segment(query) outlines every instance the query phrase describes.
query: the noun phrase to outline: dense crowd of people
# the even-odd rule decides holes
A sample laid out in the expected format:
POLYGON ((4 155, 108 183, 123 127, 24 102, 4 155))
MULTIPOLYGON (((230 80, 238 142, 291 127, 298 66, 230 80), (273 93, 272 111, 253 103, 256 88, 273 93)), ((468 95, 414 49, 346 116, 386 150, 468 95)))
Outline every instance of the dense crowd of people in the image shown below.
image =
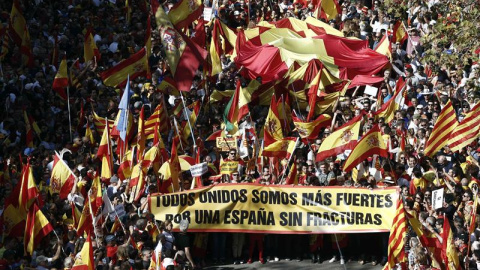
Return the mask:
MULTIPOLYGON (((327 24, 343 32, 345 36, 368 40, 370 48, 374 49, 384 35, 392 35, 395 21, 404 19, 410 38, 404 43, 392 43, 391 67, 379 74, 385 78, 378 88, 381 94, 377 99, 365 94, 361 86, 341 97, 334 111, 330 111, 333 121, 311 145, 300 143, 294 154, 301 186, 341 186, 373 189, 396 185, 400 187, 406 211, 420 220, 423 232, 441 241, 444 218, 450 222, 455 239, 455 245, 463 268, 480 268, 480 218, 472 225, 472 215, 478 215, 473 203, 478 191, 480 139, 457 152, 452 152, 447 145, 431 159, 422 154, 443 106, 450 100, 455 108, 457 120, 461 121, 480 100, 480 74, 475 59, 469 59, 464 66, 451 66, 447 63, 425 62, 422 58, 424 51, 432 46, 422 40, 434 31, 437 19, 444 15, 436 8, 440 1, 399 1, 398 5, 408 5, 405 18, 394 18, 381 0, 340 1, 341 13, 327 24), (314 158, 323 140, 363 110, 367 112, 361 128, 363 134, 376 124, 380 126, 391 150, 389 159, 381 159, 383 177, 378 181, 367 172, 356 176, 341 170, 344 160, 334 156, 318 162, 314 158), (405 78, 408 103, 395 112, 394 120, 388 123, 372 114, 393 96, 399 77, 405 78), (432 190, 445 188, 444 208, 432 209, 432 190)), ((83 1, 20 1, 28 25, 34 62, 30 68, 23 65, 21 49, 10 41, 6 41, 8 51, 0 62, 0 158, 3 165, 0 187, 1 206, 21 179, 22 164, 30 163, 43 205, 41 209, 56 231, 40 241, 32 255, 25 254, 22 239, 3 234, 0 251, 0 269, 71 269, 86 239, 84 235, 77 235, 71 207, 82 209, 86 198, 81 186, 88 187, 102 163, 96 157, 101 135, 94 124, 94 111, 98 116, 116 119, 122 90, 105 86, 98 73, 115 65, 143 47, 150 1, 130 1, 130 16, 126 11, 124 1, 83 1), (63 158, 77 178, 69 197, 63 200, 49 190, 54 153, 65 148, 63 158), (51 89, 59 63, 52 63, 52 53, 57 43, 60 55, 67 54, 69 67, 79 81, 69 87, 69 104, 51 89), (83 30, 93 26, 94 39, 102 58, 82 63, 84 39, 83 30), (35 121, 39 129, 34 131, 33 146, 26 146, 26 132, 30 127, 24 112, 35 121), (87 125, 92 131, 95 143, 85 136, 87 125)), ((150 170, 146 176, 148 186, 138 202, 129 201, 128 179, 120 180, 117 174, 121 161, 115 153, 112 179, 102 179, 104 191, 115 206, 123 204, 126 213, 118 227, 113 219, 105 218, 97 224, 92 242, 96 269, 149 269, 153 254, 160 254, 166 269, 200 268, 221 263, 243 263, 298 260, 310 260, 314 263, 346 263, 353 260, 361 264, 385 264, 387 259, 388 233, 291 235, 231 233, 188 233, 188 224, 182 223, 178 232, 172 232, 173 225, 171 220, 156 220, 147 207, 149 194, 165 192, 159 181, 164 177, 150 170)), ((267 185, 282 185, 281 169, 266 165, 246 166, 252 157, 241 158, 237 150, 221 151, 213 141, 204 141, 208 136, 223 127, 223 114, 228 100, 211 102, 209 94, 234 89, 238 79, 246 86, 250 80, 242 76, 230 55, 221 55, 222 72, 210 79, 201 67, 190 91, 182 93, 187 106, 201 99, 202 106, 195 124, 191 123, 195 139, 204 146, 199 159, 210 164, 212 169, 201 178, 204 186, 217 183, 255 183, 267 185), (238 171, 216 179, 221 154, 226 159, 240 160, 238 171)), ((187 121, 185 115, 171 113, 182 99, 170 92, 157 89, 163 79, 171 77, 158 32, 154 27, 152 53, 149 59, 152 79, 141 77, 130 82, 134 92, 129 105, 133 114, 133 126, 137 125, 142 105, 148 118, 157 105, 164 102, 169 112, 171 130, 161 135, 168 151, 175 136, 175 122, 187 121)), ((219 2, 216 16, 232 29, 253 27, 263 21, 274 22, 286 18, 304 19, 315 14, 315 6, 309 1, 238 0, 219 2)), ((433 252, 420 241, 418 233, 410 229, 407 234, 408 269, 442 268, 435 265, 433 252)), ((250 107, 250 118, 239 124, 253 126, 260 135, 269 106, 250 107)), ((12 1, 1 1, 1 24, 8 28, 12 1)), ((179 147, 180 154, 195 156, 192 138, 179 147)), ((190 189, 194 180, 187 170, 181 176, 181 190, 190 189)), ((438 52, 455 53, 454 40, 438 52)), ((161 3, 166 11, 176 3, 170 0, 161 3)), ((362 162, 365 168, 375 166, 370 158, 362 162)), ((206 37, 210 41, 212 25, 206 25, 206 37)), ((288 135, 297 136, 292 126, 288 135)))

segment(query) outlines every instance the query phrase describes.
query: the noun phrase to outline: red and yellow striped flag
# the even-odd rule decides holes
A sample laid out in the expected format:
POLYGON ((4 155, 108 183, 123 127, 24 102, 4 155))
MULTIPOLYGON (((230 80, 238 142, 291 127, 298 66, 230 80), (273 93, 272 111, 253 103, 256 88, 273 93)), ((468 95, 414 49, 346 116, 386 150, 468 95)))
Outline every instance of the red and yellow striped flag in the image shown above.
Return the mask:
POLYGON ((387 102, 383 104, 379 110, 374 113, 375 117, 383 117, 385 121, 385 123, 389 123, 394 119, 395 113, 395 112, 403 106, 405 102, 406 86, 405 88, 406 84, 402 77, 400 77, 396 84, 396 88, 394 96, 387 101, 387 102))
POLYGON ((446 263, 446 270, 455 270, 462 269, 458 255, 457 249, 454 242, 454 237, 448 218, 443 217, 443 221, 444 220, 442 236, 443 241, 442 244, 442 258, 444 263, 446 263))
POLYGON ((20 185, 20 195, 18 199, 18 205, 25 209, 29 209, 31 204, 40 194, 34 179, 33 172, 29 160, 22 170, 22 173, 20 185))
POLYGON ((467 114, 465 117, 452 132, 449 138, 449 142, 448 142, 450 149, 454 152, 459 151, 477 139, 480 135, 480 103, 477 103, 467 114))
POLYGON ((67 100, 67 94, 65 90, 66 86, 67 88, 69 84, 68 78, 67 67, 66 57, 65 54, 61 62, 58 70, 53 82, 52 88, 63 100, 67 100))
POLYGON ((448 139, 453 130, 454 131, 458 124, 455 111, 450 100, 446 104, 441 111, 430 136, 425 146, 424 153, 425 156, 432 157, 443 147, 449 143, 448 139))
POLYGON ((271 101, 270 108, 265 122, 264 131, 264 143, 265 147, 275 142, 283 139, 284 135, 283 136, 282 126, 278 112, 277 103, 275 95, 273 95, 271 101))
POLYGON ((53 231, 53 227, 45 216, 35 203, 30 207, 27 217, 25 230, 24 241, 24 248, 26 253, 32 255, 35 248, 46 235, 53 231))
POLYGON ((84 38, 84 60, 85 62, 92 61, 98 62, 100 60, 101 56, 99 51, 96 45, 91 28, 87 28, 84 38))
MULTIPOLYGON (((101 177, 105 179, 107 179, 111 178, 113 165, 112 164, 113 159, 112 156, 113 155, 112 150, 110 135, 109 129, 105 128, 99 145, 97 153, 97 157, 101 160, 102 167, 101 168, 101 177)), ((105 125, 108 125, 107 124, 108 119, 105 119, 105 125)))
POLYGON ((394 43, 398 42, 401 44, 403 44, 406 39, 407 41, 408 35, 408 34, 405 26, 403 22, 399 20, 399 21, 396 22, 393 28, 393 33, 392 42, 394 43))
MULTIPOLYGON (((95 128, 98 134, 103 134, 105 129, 106 124, 105 124, 107 120, 104 118, 97 115, 95 111, 92 112, 94 121, 95 128)), ((110 131, 113 128, 115 121, 113 120, 108 120, 108 125, 110 131)))
POLYGON ((88 231, 87 239, 86 240, 80 252, 79 256, 76 256, 76 258, 73 266, 70 270, 94 270, 95 267, 93 253, 93 249, 91 239, 91 231, 88 231))
POLYGON ((286 179, 285 184, 288 185, 298 185, 298 175, 297 168, 296 159, 295 159, 292 164, 290 168, 289 173, 286 179))
POLYGON ((232 54, 236 45, 237 41, 237 34, 219 19, 215 19, 213 23, 213 27, 211 37, 210 50, 209 48, 211 63, 211 76, 218 74, 222 71, 222 67, 220 59, 221 55, 226 54, 232 54))
POLYGON ((180 191, 179 180, 179 175, 181 171, 180 162, 178 157, 177 148, 177 144, 175 139, 173 139, 171 151, 171 155, 169 163, 169 168, 172 182, 174 190, 173 189, 174 192, 179 191, 180 191))
POLYGON ((311 140, 315 140, 318 136, 320 132, 321 129, 327 126, 331 123, 331 116, 330 116, 326 114, 322 114, 317 117, 318 118, 310 122, 306 122, 294 116, 292 116, 293 122, 295 126, 296 130, 301 138, 304 139, 311 140))
POLYGON ((101 73, 100 75, 105 85, 115 87, 119 86, 120 87, 124 86, 127 82, 128 75, 131 81, 140 76, 146 76, 148 71, 148 60, 145 47, 143 48, 136 53, 130 56, 129 58, 122 61, 113 67, 101 73))
POLYGON ((53 193, 58 193, 61 199, 66 199, 69 193, 70 193, 75 181, 75 177, 73 173, 67 165, 61 158, 58 153, 55 153, 54 161, 51 175, 50 184, 50 191, 53 193))
POLYGON ((363 116, 366 112, 362 112, 361 114, 355 117, 330 134, 327 138, 325 138, 320 146, 316 157, 316 161, 322 161, 327 158, 333 156, 340 154, 347 150, 353 149, 358 140, 361 123, 363 116))
POLYGON ((102 197, 102 187, 100 179, 100 176, 98 172, 96 172, 90 189, 89 200, 90 206, 94 215, 96 215, 98 211, 102 205, 103 202, 102 197))
POLYGON ((375 125, 370 131, 366 133, 356 145, 346 160, 344 165, 343 170, 347 172, 352 170, 356 165, 371 156, 375 154, 384 157, 388 157, 387 147, 383 138, 382 139, 382 134, 378 125, 375 125))
POLYGON ((22 11, 19 0, 14 0, 13 3, 10 16, 9 34, 12 39, 17 46, 21 46, 23 38, 24 32, 25 27, 26 29, 26 21, 22 13, 22 11))
POLYGON ((397 201, 396 214, 392 224, 392 228, 390 232, 388 247, 388 260, 386 264, 383 269, 385 270, 394 269, 397 263, 405 263, 407 259, 405 252, 405 239, 407 226, 406 225, 406 217, 405 210, 403 204, 403 200, 399 197, 397 201))
POLYGON ((161 102, 155 109, 151 116, 146 120, 144 126, 146 139, 152 139, 154 136, 154 134, 155 127, 158 123, 158 132, 163 133, 167 133, 170 125, 169 124, 168 114, 166 109, 165 108, 161 102))
POLYGON ((377 52, 386 56, 390 59, 392 58, 392 50, 390 41, 388 37, 388 35, 384 35, 377 45, 374 49, 377 52))
POLYGON ((283 158, 289 159, 292 155, 296 147, 297 138, 293 137, 288 137, 277 140, 267 146, 265 146, 262 152, 262 156, 268 157, 272 157, 283 158))
POLYGON ((193 22, 198 19, 203 12, 203 5, 201 0, 180 0, 172 7, 168 13, 168 17, 176 29, 180 29, 187 28, 193 22))

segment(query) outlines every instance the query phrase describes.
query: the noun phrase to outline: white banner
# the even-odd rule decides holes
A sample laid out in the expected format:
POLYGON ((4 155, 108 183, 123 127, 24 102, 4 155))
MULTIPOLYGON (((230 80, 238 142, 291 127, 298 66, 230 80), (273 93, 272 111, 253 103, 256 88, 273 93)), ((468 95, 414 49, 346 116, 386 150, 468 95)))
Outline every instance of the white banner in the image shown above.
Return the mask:
POLYGON ((432 191, 432 205, 435 210, 443 207, 444 195, 444 189, 438 189, 432 191))
POLYGON ((190 171, 192 175, 192 177, 198 177, 202 175, 208 171, 208 166, 206 162, 198 164, 197 164, 190 167, 190 171))

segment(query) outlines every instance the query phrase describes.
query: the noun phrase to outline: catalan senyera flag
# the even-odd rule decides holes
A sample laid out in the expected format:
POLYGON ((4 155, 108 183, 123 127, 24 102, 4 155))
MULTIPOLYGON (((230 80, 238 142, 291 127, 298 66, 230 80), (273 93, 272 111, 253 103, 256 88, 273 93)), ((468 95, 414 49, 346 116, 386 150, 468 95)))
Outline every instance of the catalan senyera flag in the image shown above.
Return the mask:
POLYGON ((393 32, 392 41, 394 43, 398 42, 401 44, 403 44, 405 40, 409 39, 408 38, 408 34, 405 26, 403 22, 399 20, 399 21, 396 22, 393 28, 393 32))
POLYGON ((395 269, 395 265, 398 263, 404 264, 407 260, 407 257, 405 253, 405 240, 407 228, 406 220, 407 222, 403 201, 400 197, 397 201, 396 212, 389 238, 388 249, 388 259, 386 264, 383 269, 386 270, 395 269))
POLYGON ((86 31, 84 38, 84 61, 86 62, 90 61, 94 61, 98 62, 99 61, 101 57, 100 52, 97 47, 93 36, 92 29, 88 28, 86 31))
POLYGON ((113 128, 115 120, 109 120, 105 118, 98 116, 95 111, 92 111, 94 122, 95 128, 98 134, 103 134, 105 129, 106 124, 105 124, 107 120, 109 129, 110 130, 113 128))
POLYGON ((360 128, 362 119, 365 112, 362 112, 361 114, 355 117, 348 122, 343 125, 333 132, 324 140, 320 146, 316 157, 316 161, 322 161, 329 157, 342 153, 346 150, 353 149, 359 137, 360 133, 360 128))
POLYGON ((375 154, 384 157, 388 157, 388 153, 386 144, 382 137, 382 134, 378 125, 375 125, 370 131, 366 133, 356 145, 346 160, 344 165, 343 170, 347 172, 352 170, 356 165, 371 156, 375 154))
POLYGON ((265 146, 262 152, 262 156, 269 157, 285 158, 288 159, 290 158, 294 151, 296 146, 297 138, 293 137, 288 137, 275 141, 267 146, 265 146))
POLYGON ((131 81, 140 76, 147 76, 148 66, 148 60, 145 47, 137 52, 129 57, 129 58, 122 61, 113 67, 101 73, 100 75, 105 85, 114 87, 119 86, 124 86, 126 83, 129 75, 131 81))
POLYGON ((65 90, 68 87, 69 83, 68 79, 67 66, 66 57, 65 55, 60 63, 58 70, 53 82, 52 88, 63 100, 67 100, 67 94, 65 90))
POLYGON ((167 111, 164 106, 161 102, 155 109, 151 116, 146 120, 144 125, 145 129, 145 133, 146 139, 152 139, 154 136, 154 129, 156 124, 158 123, 158 131, 161 133, 167 133, 169 129, 169 120, 167 111))
POLYGON ((450 149, 454 152, 459 151, 477 139, 480 135, 480 103, 477 103, 467 114, 464 118, 453 131, 450 136, 448 142, 450 149))
POLYGON ((444 107, 443 107, 435 124, 431 134, 426 143, 424 151, 425 156, 432 157, 443 147, 448 144, 450 134, 454 131, 458 124, 456 116, 455 110, 452 105, 451 100, 449 100, 444 107))
POLYGON ((203 12, 203 4, 201 0, 180 0, 172 7, 168 13, 168 17, 173 25, 174 25, 176 29, 180 29, 187 28, 193 22, 198 19, 203 12))
POLYGON ((80 72, 80 66, 79 61, 77 58, 71 65, 69 71, 69 85, 77 89, 81 87, 81 84, 76 75, 76 72, 80 72))
POLYGON ((71 190, 73 186, 75 181, 75 177, 73 173, 67 165, 61 158, 58 153, 55 153, 53 166, 51 175, 50 184, 50 191, 53 193, 58 193, 61 200, 62 199, 66 199, 71 190))
POLYGON ((292 116, 293 122, 295 126, 296 130, 301 138, 304 139, 311 140, 315 140, 318 136, 320 132, 321 129, 331 124, 331 116, 327 114, 323 114, 316 117, 318 118, 310 122, 306 122, 294 116, 292 116))
MULTIPOLYGON (((152 0, 151 2, 152 10, 155 15, 157 26, 160 30, 160 35, 162 43, 165 47, 167 61, 174 78, 180 91, 190 91, 192 81, 199 66, 205 59, 208 52, 191 41, 187 36, 176 30, 174 26, 165 12, 160 6, 157 0, 152 0)), ((195 2, 199 0, 191 0, 195 2)), ((183 0, 180 2, 187 2, 183 0)))
POLYGON ((20 5, 20 1, 18 0, 14 0, 13 3, 10 16, 9 34, 12 39, 17 46, 21 46, 23 38, 24 32, 25 27, 26 29, 26 21, 23 15, 23 12, 20 5))
POLYGON ((390 59, 392 59, 392 50, 390 41, 388 37, 388 35, 384 35, 377 45, 374 49, 377 52, 386 56, 390 59))
POLYGON ((71 270, 94 270, 95 268, 93 252, 93 249, 91 239, 91 231, 88 231, 87 238, 80 252, 79 256, 76 256, 76 257, 75 261, 71 270))
POLYGON ((29 210, 27 217, 24 238, 24 248, 26 253, 32 255, 35 248, 45 236, 49 234, 53 229, 53 227, 45 216, 35 203, 33 203, 29 210))
POLYGON ((389 123, 394 119, 395 113, 398 110, 403 106, 405 102, 406 88, 406 84, 404 78, 400 77, 396 84, 396 88, 394 96, 384 103, 379 110, 374 113, 375 117, 379 118, 380 117, 384 118, 385 123, 389 123))
POLYGON ((280 119, 277 107, 277 103, 275 95, 272 98, 269 111, 265 122, 264 131, 264 145, 265 147, 271 144, 276 141, 280 141, 284 137, 282 129, 282 125, 280 119))
POLYGON ((457 249, 454 242, 454 236, 449 223, 448 219, 444 217, 443 219, 444 221, 442 236, 443 241, 442 244, 442 258, 446 265, 446 269, 451 270, 455 270, 462 269, 458 255, 457 249))

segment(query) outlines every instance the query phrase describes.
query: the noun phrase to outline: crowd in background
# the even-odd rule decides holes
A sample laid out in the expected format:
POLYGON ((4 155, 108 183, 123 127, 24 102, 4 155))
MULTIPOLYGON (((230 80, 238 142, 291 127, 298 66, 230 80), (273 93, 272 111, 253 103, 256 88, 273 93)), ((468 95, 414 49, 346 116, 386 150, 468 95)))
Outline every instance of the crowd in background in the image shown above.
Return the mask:
MULTIPOLYGON (((71 202, 81 209, 84 199, 79 188, 74 188, 68 199, 64 200, 49 192, 49 184, 55 150, 70 149, 62 156, 77 177, 75 184, 91 182, 101 163, 96 157, 101 135, 94 127, 93 111, 100 116, 115 120, 122 90, 104 86, 99 74, 143 47, 149 6, 148 1, 131 1, 132 11, 128 22, 123 1, 63 1, 37 0, 21 2, 29 29, 34 62, 32 67, 22 66, 20 47, 12 46, 1 62, 0 89, 0 158, 4 165, 3 174, 10 177, 0 183, 1 206, 20 179, 23 164, 29 159, 44 205, 41 209, 54 228, 58 238, 52 233, 43 239, 32 256, 25 256, 22 239, 3 235, 0 250, 0 269, 70 269, 85 240, 85 236, 78 236, 73 225, 71 202), (102 56, 99 60, 79 64, 75 71, 79 84, 69 88, 69 105, 51 90, 59 63, 52 63, 51 55, 57 38, 61 56, 67 54, 69 67, 83 57, 84 28, 93 27, 94 38, 102 56), (26 147, 26 127, 24 111, 34 119, 41 131, 34 136, 34 147, 26 147), (87 123, 91 127, 96 145, 84 136, 87 123), (85 119, 80 119, 82 109, 85 119)), ((459 152, 453 152, 446 146, 431 159, 423 155, 425 146, 443 106, 451 100, 459 122, 480 101, 478 59, 469 59, 464 66, 451 66, 446 63, 423 61, 423 52, 432 46, 421 39, 434 31, 437 19, 444 15, 435 8, 440 0, 398 2, 407 7, 406 23, 410 39, 403 44, 399 42, 392 44, 392 68, 383 72, 384 82, 379 85, 381 101, 364 94, 361 88, 340 98, 331 125, 324 129, 312 145, 301 144, 294 152, 301 185, 325 186, 334 185, 364 188, 376 188, 393 185, 401 186, 406 211, 420 219, 424 232, 440 238, 444 217, 450 221, 462 267, 480 268, 480 217, 472 234, 468 233, 472 217, 477 211, 472 206, 478 189, 480 141, 476 141, 459 152), (367 174, 356 177, 342 171, 342 161, 335 156, 316 163, 314 158, 319 146, 328 135, 361 111, 367 112, 361 128, 362 134, 378 123, 391 149, 400 148, 403 133, 406 143, 403 151, 391 152, 389 161, 382 159, 384 178, 379 181, 367 174), (393 96, 397 80, 401 77, 405 78, 408 104, 395 113, 395 119, 389 124, 371 114, 393 96), (445 188, 445 207, 436 210, 432 208, 432 189, 445 188)), ((298 259, 320 263, 349 262, 386 264, 388 233, 320 235, 290 235, 226 233, 189 233, 185 224, 180 232, 172 233, 172 221, 156 221, 146 206, 146 197, 159 192, 158 175, 149 171, 146 192, 138 202, 128 202, 128 183, 115 176, 102 182, 106 193, 114 205, 124 204, 126 212, 121 228, 112 232, 113 220, 106 219, 95 228, 96 237, 92 238, 96 269, 148 269, 158 242, 163 242, 161 253, 166 268, 190 266, 199 268, 218 263, 246 263, 298 259), (158 232, 152 233, 155 224, 158 232)), ((214 91, 234 90, 237 80, 248 83, 228 55, 222 55, 222 73, 210 80, 200 68, 190 91, 183 93, 187 106, 200 99, 203 106, 193 127, 195 137, 202 141, 221 127, 226 102, 209 102, 209 95, 214 91)), ((340 1, 341 13, 327 24, 343 32, 346 36, 367 40, 373 49, 384 35, 392 35, 395 22, 400 19, 388 13, 383 1, 340 1)), ((303 20, 314 13, 314 6, 308 2, 282 0, 228 1, 220 1, 217 16, 232 29, 252 27, 262 21, 275 21, 291 17, 303 20)), ((129 102, 135 126, 143 104, 147 118, 157 105, 164 102, 171 111, 181 98, 155 89, 169 73, 158 32, 153 30, 153 53, 149 60, 153 79, 137 78, 130 83, 134 94, 129 102)), ((281 184, 279 171, 266 165, 248 171, 240 164, 238 173, 217 180, 211 172, 202 177, 203 185, 209 185, 216 181, 232 183, 253 182, 272 185, 281 184)), ((432 269, 432 253, 420 244, 415 232, 408 230, 408 269, 432 269)), ((217 171, 220 158, 240 159, 236 150, 223 152, 211 141, 205 143, 200 159, 213 164, 217 171)), ((269 107, 250 107, 251 119, 258 135, 264 123, 269 107)), ((1 1, 0 22, 8 27, 12 1, 1 1)), ((191 188, 192 178, 188 172, 183 172, 181 190, 191 188)), ((168 152, 175 133, 173 128, 167 133, 162 135, 168 152)), ((440 53, 455 53, 454 41, 438 49, 440 53)), ((181 153, 192 156, 195 152, 192 143, 182 146, 181 153)), ((115 154, 114 174, 122 161, 115 154)), ((162 4, 167 11, 175 2, 169 0, 162 4)), ((365 167, 373 167, 371 158, 363 162, 365 167)), ((206 26, 207 42, 211 36, 211 27, 206 26)), ((186 119, 181 113, 177 120, 181 122, 186 119)))

